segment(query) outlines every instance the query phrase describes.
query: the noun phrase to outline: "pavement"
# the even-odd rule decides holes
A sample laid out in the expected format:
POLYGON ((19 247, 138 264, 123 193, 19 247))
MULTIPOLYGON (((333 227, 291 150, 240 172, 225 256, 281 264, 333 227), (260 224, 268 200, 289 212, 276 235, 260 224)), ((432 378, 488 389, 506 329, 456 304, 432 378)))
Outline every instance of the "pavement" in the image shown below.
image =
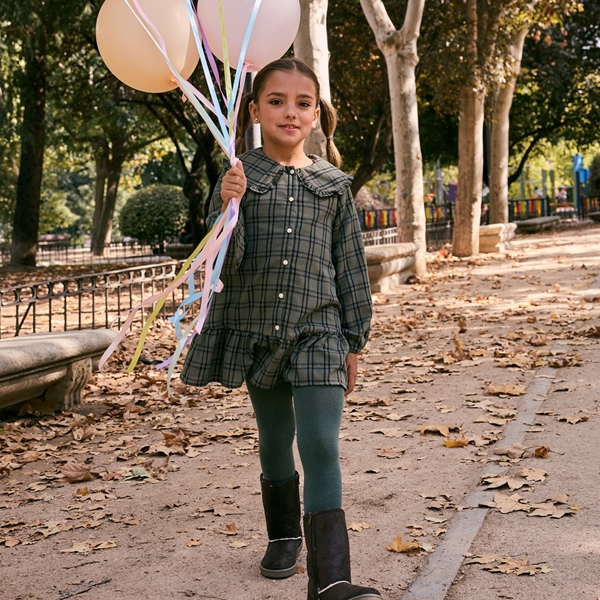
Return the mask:
MULTIPOLYGON (((600 471, 598 460, 600 383, 600 228, 592 226, 519 237, 508 252, 459 260, 442 251, 430 256, 428 276, 376 298, 372 337, 361 358, 357 390, 348 398, 341 435, 344 500, 350 535, 354 581, 379 588, 386 600, 600 599, 600 471)), ((190 597, 217 600, 297 600, 306 597, 305 555, 301 555, 299 573, 284 581, 265 580, 257 570, 266 542, 260 499, 256 432, 246 390, 174 388, 187 397, 169 401, 162 378, 143 368, 135 375, 124 375, 121 363, 135 341, 130 339, 121 356, 89 385, 81 414, 6 419, 0 426, 0 529, 1 599, 170 599, 190 597), (67 461, 89 466, 96 479, 70 484, 60 472, 67 461), (179 434, 178 446, 168 440, 179 434)), ((162 332, 154 338, 151 355, 160 358, 168 345, 162 332)))

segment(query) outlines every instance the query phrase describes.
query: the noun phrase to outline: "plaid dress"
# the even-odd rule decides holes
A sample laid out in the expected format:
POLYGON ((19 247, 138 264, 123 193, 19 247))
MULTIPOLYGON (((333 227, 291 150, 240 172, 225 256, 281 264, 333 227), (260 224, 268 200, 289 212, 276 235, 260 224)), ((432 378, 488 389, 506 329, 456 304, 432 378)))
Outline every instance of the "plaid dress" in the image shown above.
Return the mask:
MULTIPOLYGON (((346 357, 349 352, 358 353, 367 342, 372 311, 371 297, 362 238, 350 187, 351 179, 325 160, 315 157, 312 166, 298 168, 277 164, 257 148, 240 156, 247 180, 247 192, 242 200, 239 221, 233 233, 222 272, 223 290, 215 296, 202 332, 192 340, 181 377, 186 384, 201 386, 215 380, 230 388, 239 387, 245 380, 262 389, 269 389, 284 382, 297 386, 330 385, 347 386, 346 357)), ((222 208, 219 180, 209 208, 208 225, 214 223, 222 208)))

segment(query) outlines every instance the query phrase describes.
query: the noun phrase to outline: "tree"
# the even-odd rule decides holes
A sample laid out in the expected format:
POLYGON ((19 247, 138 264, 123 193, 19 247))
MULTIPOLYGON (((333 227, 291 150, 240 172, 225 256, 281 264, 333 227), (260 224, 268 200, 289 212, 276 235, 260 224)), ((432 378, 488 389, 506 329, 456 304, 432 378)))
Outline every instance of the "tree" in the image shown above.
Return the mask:
POLYGON ((95 165, 95 183, 91 246, 93 254, 101 256, 111 240, 113 220, 119 185, 124 164, 149 144, 165 137, 165 133, 142 105, 132 102, 141 94, 124 85, 108 72, 95 46, 94 29, 97 9, 89 11, 81 20, 78 30, 73 32, 61 55, 61 59, 50 74, 51 85, 49 95, 51 110, 49 117, 53 137, 57 143, 67 143, 90 155, 95 165))
POLYGON ((371 28, 375 35, 378 46, 386 60, 392 120, 396 171, 396 205, 398 213, 398 228, 400 241, 417 243, 419 247, 416 258, 415 271, 419 276, 426 271, 426 230, 423 197, 422 162, 419 135, 415 69, 418 59, 416 42, 418 38, 425 0, 409 0, 402 28, 397 30, 389 17, 382 0, 361 0, 361 5, 371 28))
POLYGON ((538 0, 524 4, 515 16, 515 22, 506 48, 507 64, 503 81, 496 82, 493 96, 490 173, 490 223, 507 223, 509 218, 508 199, 510 140, 510 113, 513 101, 517 80, 520 73, 524 46, 528 31, 534 26, 548 28, 556 27, 566 15, 579 9, 579 3, 566 0, 538 0))
MULTIPOLYGON (((301 10, 301 20, 299 30, 294 43, 294 55, 308 65, 316 73, 320 86, 320 94, 326 101, 331 101, 329 74, 329 60, 327 18, 328 0, 300 0, 301 10)), ((305 143, 305 151, 326 158, 326 140, 320 125, 311 132, 305 143)))
POLYGON ((510 151, 516 168, 509 177, 509 184, 518 179, 528 158, 542 140, 554 143, 562 139, 573 142, 581 148, 597 141, 597 123, 600 116, 600 89, 598 75, 600 67, 600 49, 596 43, 600 34, 600 5, 593 0, 588 0, 582 3, 568 3, 564 9, 567 14, 562 23, 556 20, 549 26, 545 22, 535 23, 525 42, 521 73, 516 89, 511 114, 510 151))
POLYGON ((7 24, 4 30, 8 40, 20 40, 24 68, 15 74, 22 108, 22 117, 20 125, 20 157, 12 231, 11 254, 11 263, 15 265, 35 265, 36 258, 45 136, 47 73, 53 55, 76 25, 84 7, 84 3, 77 0, 30 0, 23 2, 16 0, 5 0, 0 5, 0 20, 7 24))
POLYGON ((490 178, 490 209, 489 223, 508 223, 509 215, 508 203, 509 139, 510 113, 517 79, 519 75, 524 44, 528 28, 524 25, 514 33, 513 38, 508 48, 508 54, 512 61, 512 66, 503 85, 497 86, 493 104, 491 143, 490 178))

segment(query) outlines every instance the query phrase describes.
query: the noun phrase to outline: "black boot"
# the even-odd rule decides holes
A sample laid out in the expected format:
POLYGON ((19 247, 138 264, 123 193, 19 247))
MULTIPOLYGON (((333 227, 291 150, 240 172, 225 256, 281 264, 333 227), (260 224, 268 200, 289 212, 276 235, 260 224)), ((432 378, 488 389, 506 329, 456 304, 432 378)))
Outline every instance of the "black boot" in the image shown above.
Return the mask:
POLYGON ((307 600, 381 600, 381 596, 376 589, 359 586, 351 584, 351 576, 349 542, 344 513, 343 509, 329 509, 308 514, 304 516, 304 528, 307 550, 307 568, 309 579, 307 600))
POLYGON ((264 480, 261 474, 261 482, 262 496, 269 540, 268 547, 260 565, 261 574, 266 577, 276 579, 286 578, 295 574, 297 569, 297 559, 302 543, 302 533, 300 523, 301 516, 299 490, 299 476, 297 472, 294 478, 281 483, 272 483, 264 480))

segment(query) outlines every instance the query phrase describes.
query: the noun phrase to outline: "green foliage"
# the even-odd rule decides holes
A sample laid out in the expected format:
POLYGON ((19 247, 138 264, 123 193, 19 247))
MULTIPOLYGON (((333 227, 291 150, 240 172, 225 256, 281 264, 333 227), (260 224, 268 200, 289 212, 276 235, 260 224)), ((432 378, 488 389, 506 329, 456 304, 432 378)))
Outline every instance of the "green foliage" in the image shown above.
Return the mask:
POLYGON ((165 241, 176 239, 178 235, 183 228, 188 217, 188 203, 180 187, 168 185, 155 184, 137 191, 128 199, 121 212, 119 221, 121 234, 137 239, 140 243, 161 244, 165 241))

